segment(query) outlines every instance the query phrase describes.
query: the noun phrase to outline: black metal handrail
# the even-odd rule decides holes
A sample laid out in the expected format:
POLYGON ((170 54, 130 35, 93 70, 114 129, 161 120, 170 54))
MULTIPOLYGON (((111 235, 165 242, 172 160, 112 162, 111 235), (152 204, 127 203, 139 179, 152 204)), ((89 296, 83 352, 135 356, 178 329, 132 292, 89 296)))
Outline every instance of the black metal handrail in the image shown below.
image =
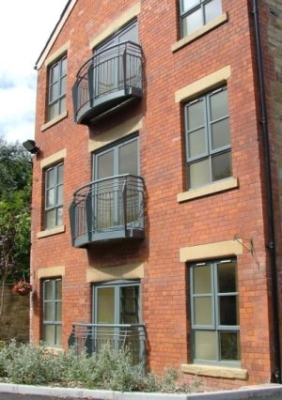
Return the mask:
POLYGON ((73 242, 81 237, 87 236, 89 243, 95 240, 95 235, 99 233, 104 233, 116 231, 123 231, 126 238, 129 229, 144 230, 144 182, 142 177, 129 174, 124 174, 93 181, 79 188, 74 194, 73 201, 70 208, 70 215, 72 235, 73 242))
POLYGON ((103 346, 109 345, 114 350, 118 351, 125 348, 129 349, 133 365, 134 364, 142 364, 145 373, 146 359, 146 333, 144 324, 100 324, 78 323, 73 323, 70 337, 68 342, 69 346, 74 346, 78 354, 84 350, 91 354, 94 352, 99 352, 103 346))
POLYGON ((77 74, 76 82, 73 89, 74 109, 76 116, 86 109, 94 108, 97 102, 103 102, 113 93, 122 90, 124 95, 132 88, 142 91, 142 57, 141 46, 131 41, 126 41, 110 46, 105 49, 98 52, 90 58, 82 65, 77 74))

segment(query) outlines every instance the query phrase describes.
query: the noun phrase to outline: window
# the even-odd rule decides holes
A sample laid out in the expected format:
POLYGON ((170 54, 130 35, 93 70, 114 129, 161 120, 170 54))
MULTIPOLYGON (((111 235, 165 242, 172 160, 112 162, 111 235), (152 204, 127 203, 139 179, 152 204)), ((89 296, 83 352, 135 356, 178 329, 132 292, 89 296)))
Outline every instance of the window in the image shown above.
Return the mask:
POLYGON ((116 282, 112 282, 105 284, 94 286, 94 319, 95 323, 112 324, 138 324, 140 321, 140 293, 139 282, 129 281, 120 281, 116 282))
POLYGON ((185 115, 185 128, 187 172, 188 188, 193 188, 205 185, 231 176, 232 172, 231 159, 231 154, 228 107, 227 88, 225 87, 201 97, 187 104, 184 109, 185 115))
POLYGON ((95 197, 96 201, 95 208, 95 226, 97 230, 108 229, 113 228, 117 229, 124 225, 124 206, 126 205, 126 220, 128 226, 140 223, 140 204, 142 201, 142 193, 138 190, 137 177, 139 170, 139 161, 138 138, 134 137, 125 141, 120 142, 94 155, 94 180, 99 181, 96 186, 96 190, 95 197), (125 174, 130 174, 126 181, 123 176, 125 174), (126 196, 126 203, 124 201, 124 196, 126 196), (126 191, 124 190, 126 183, 126 191))
POLYGON ((63 222, 62 220, 63 216, 63 167, 63 163, 58 164, 49 168, 45 171, 45 229, 51 229, 57 226, 61 226, 63 222))
POLYGON ((49 71, 49 83, 48 114, 48 122, 54 118, 62 113, 66 110, 66 82, 67 60, 67 56, 65 56, 57 61, 57 62, 50 66, 49 71))
POLYGON ((235 260, 224 260, 193 264, 190 268, 191 325, 192 327, 192 353, 194 362, 213 363, 239 364, 240 356, 239 315, 237 279, 237 264, 235 260))
POLYGON ((221 15, 222 11, 221 4, 221 0, 180 0, 180 8, 181 30, 181 38, 195 31, 205 25, 211 21, 215 18, 221 15))
POLYGON ((95 53, 97 55, 94 66, 95 73, 95 86, 96 90, 95 97, 103 96, 112 92, 113 91, 124 87, 125 83, 133 87, 137 80, 139 85, 140 76, 137 72, 141 73, 141 58, 137 57, 138 54, 135 54, 135 47, 130 51, 127 52, 126 58, 124 58, 125 50, 125 46, 117 46, 120 44, 128 42, 138 43, 138 38, 137 21, 135 21, 124 28, 100 46, 96 48, 95 53), (125 67, 127 71, 123 71, 125 67))
POLYGON ((43 281, 43 340, 47 345, 52 346, 61 346, 62 342, 62 281, 59 277, 58 279, 49 279, 43 281))
POLYGON ((132 360, 135 365, 141 361, 140 357, 144 349, 142 336, 142 332, 136 324, 140 324, 141 317, 140 314, 140 283, 135 281, 126 281, 116 281, 94 286, 93 296, 94 312, 93 320, 95 324, 102 324, 96 328, 95 347, 97 352, 106 343, 110 343, 113 349, 118 350, 125 346, 130 349, 132 360))

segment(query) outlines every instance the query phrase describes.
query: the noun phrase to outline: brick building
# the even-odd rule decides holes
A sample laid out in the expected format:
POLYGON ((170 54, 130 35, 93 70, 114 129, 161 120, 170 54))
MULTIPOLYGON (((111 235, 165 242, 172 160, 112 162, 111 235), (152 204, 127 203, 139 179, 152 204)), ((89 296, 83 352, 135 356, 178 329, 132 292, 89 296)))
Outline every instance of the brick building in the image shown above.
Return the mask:
POLYGON ((121 339, 127 342, 136 358, 146 362, 147 368, 161 374, 170 366, 181 368, 183 381, 192 382, 197 374, 205 387, 220 389, 281 380, 279 291, 281 279, 282 107, 282 0, 164 0, 160 2, 149 0, 69 0, 58 22, 36 62, 38 80, 34 167, 33 187, 31 276, 34 290, 31 314, 31 340, 36 343, 43 339, 52 347, 65 348, 76 340, 97 350, 105 337, 118 347, 121 339))

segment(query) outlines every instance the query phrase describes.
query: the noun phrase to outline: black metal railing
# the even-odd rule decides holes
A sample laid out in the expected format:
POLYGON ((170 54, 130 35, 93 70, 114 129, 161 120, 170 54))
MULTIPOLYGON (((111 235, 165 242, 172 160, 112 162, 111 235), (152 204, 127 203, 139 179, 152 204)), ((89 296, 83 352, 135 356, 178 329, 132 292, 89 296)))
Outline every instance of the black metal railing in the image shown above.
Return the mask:
POLYGON ((113 45, 97 53, 85 62, 78 72, 76 82, 73 88, 73 99, 75 120, 79 123, 86 123, 94 117, 98 115, 102 112, 123 102, 127 99, 133 97, 142 97, 143 93, 142 54, 140 45, 129 41, 113 45))
POLYGON ((142 364, 145 373, 146 359, 146 339, 145 324, 99 324, 77 323, 73 323, 71 334, 69 338, 69 346, 75 346, 78 354, 84 350, 91 354, 94 352, 98 352, 106 345, 117 351, 121 349, 128 349, 130 352, 132 362, 134 365, 138 364, 142 364))
POLYGON ((70 218, 72 238, 72 242, 75 247, 81 247, 90 243, 101 240, 120 238, 144 238, 144 183, 141 177, 128 174, 124 174, 91 182, 83 186, 76 191, 70 209, 70 218))

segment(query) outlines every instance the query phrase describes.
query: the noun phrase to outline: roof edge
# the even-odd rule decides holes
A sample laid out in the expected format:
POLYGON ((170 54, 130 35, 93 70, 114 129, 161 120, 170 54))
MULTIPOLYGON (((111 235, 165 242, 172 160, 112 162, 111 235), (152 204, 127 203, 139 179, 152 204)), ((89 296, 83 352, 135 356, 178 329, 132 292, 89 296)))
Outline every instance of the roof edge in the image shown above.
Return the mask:
POLYGON ((58 21, 55 26, 48 39, 35 64, 33 69, 37 70, 40 69, 51 48, 68 18, 71 12, 78 0, 68 0, 68 1, 63 10, 58 21))

